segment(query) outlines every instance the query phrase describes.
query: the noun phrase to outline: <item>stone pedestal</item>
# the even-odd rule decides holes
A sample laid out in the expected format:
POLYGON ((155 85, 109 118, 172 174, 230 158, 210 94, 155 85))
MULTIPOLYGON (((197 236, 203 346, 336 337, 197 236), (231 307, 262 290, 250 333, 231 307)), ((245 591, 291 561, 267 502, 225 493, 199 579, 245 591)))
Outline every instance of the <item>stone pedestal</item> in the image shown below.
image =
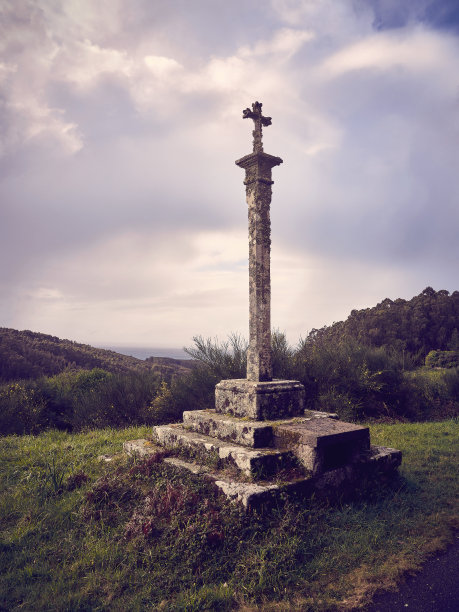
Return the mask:
POLYGON ((304 414, 304 401, 305 393, 304 386, 297 381, 281 380, 275 380, 258 382, 245 379, 226 379, 217 384, 215 393, 216 401, 215 406, 217 412, 239 417, 245 417, 255 420, 273 420, 298 416, 304 414))

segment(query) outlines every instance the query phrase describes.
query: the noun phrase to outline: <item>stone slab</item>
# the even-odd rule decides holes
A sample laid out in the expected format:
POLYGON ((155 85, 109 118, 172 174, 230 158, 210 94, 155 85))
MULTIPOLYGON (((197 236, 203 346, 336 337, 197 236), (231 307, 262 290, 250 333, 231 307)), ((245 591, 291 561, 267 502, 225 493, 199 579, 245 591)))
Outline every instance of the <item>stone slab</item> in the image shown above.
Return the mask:
POLYGON ((311 471, 314 475, 342 467, 355 461, 362 453, 366 453, 370 447, 369 428, 332 419, 322 418, 314 418, 304 422, 290 422, 283 424, 277 424, 273 426, 273 443, 276 448, 292 450, 305 468, 311 471))
POLYGON ((291 466, 295 461, 293 454, 289 451, 282 451, 265 449, 261 450, 251 449, 187 430, 179 425, 166 425, 153 427, 153 439, 162 445, 171 447, 180 446, 193 450, 204 459, 213 452, 225 464, 232 465, 245 474, 255 478, 263 478, 276 473, 280 470, 291 466))
POLYGON ((215 407, 217 412, 257 420, 270 420, 297 416, 304 414, 304 402, 305 392, 304 387, 299 381, 281 380, 264 381, 260 382, 243 379, 227 379, 217 384, 215 393, 216 401, 215 407))
POLYGON ((384 473, 392 471, 396 469, 401 465, 402 459, 402 451, 388 447, 377 446, 372 445, 368 457, 363 462, 371 464, 378 470, 384 473))
POLYGON ((216 412, 216 410, 197 410, 183 412, 183 423, 185 427, 189 427, 193 431, 252 448, 273 447, 272 430, 272 426, 262 421, 251 421, 216 412))
POLYGON ((369 448, 369 429, 368 427, 333 419, 318 418, 314 418, 307 421, 291 422, 282 423, 274 425, 274 437, 276 446, 282 446, 291 443, 300 443, 319 448, 341 441, 354 441, 358 446, 362 445, 362 448, 369 448))
POLYGON ((159 446, 155 444, 151 441, 144 439, 138 439, 136 440, 127 441, 123 443, 123 451, 127 454, 131 456, 136 456, 142 458, 144 458, 152 455, 163 449, 159 446))
MULTIPOLYGON (((218 412, 214 409, 187 411, 183 412, 183 426, 193 431, 252 448, 273 447, 273 426, 278 425, 280 421, 255 421, 218 412)), ((322 419, 326 418, 337 419, 339 415, 317 411, 312 411, 306 410, 303 416, 286 420, 284 424, 291 424, 306 423, 313 419, 322 419)))

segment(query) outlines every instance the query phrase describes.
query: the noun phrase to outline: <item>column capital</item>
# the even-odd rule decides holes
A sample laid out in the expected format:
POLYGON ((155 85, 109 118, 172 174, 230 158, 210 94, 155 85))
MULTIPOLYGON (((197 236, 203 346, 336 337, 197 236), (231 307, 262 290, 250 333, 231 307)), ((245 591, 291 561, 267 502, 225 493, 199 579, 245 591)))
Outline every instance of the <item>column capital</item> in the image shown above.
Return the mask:
POLYGON ((252 167, 256 165, 266 168, 272 168, 284 162, 280 157, 273 156, 264 152, 254 152, 243 157, 235 161, 235 164, 242 168, 247 169, 252 167))

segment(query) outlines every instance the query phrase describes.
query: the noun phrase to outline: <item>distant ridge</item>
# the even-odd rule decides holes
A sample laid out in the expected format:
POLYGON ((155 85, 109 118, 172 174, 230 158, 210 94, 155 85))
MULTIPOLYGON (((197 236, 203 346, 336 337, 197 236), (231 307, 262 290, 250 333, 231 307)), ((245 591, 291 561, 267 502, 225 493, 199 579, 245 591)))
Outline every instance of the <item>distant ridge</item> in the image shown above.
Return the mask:
POLYGON ((157 358, 151 357, 147 361, 106 349, 102 349, 41 333, 26 330, 20 331, 8 328, 0 328, 0 382, 6 382, 12 380, 31 378, 39 378, 43 376, 52 376, 66 370, 101 368, 112 373, 123 373, 152 370, 157 371, 168 377, 174 374, 183 374, 194 366, 192 361, 169 359, 162 357, 157 358))
POLYGON ((135 357, 143 360, 150 357, 167 358, 182 360, 191 359, 184 350, 180 348, 154 347, 153 348, 149 347, 128 345, 106 345, 104 346, 100 346, 100 348, 135 357))

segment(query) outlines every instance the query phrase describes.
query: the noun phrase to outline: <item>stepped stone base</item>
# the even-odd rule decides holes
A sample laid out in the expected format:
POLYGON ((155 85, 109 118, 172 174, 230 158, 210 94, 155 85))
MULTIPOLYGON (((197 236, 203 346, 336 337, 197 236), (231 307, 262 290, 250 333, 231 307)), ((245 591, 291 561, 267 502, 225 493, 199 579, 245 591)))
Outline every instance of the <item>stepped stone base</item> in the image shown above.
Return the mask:
POLYGON ((265 420, 287 418, 304 414, 304 402, 305 392, 304 387, 299 381, 276 380, 261 382, 257 382, 245 379, 227 379, 217 384, 215 394, 216 400, 215 407, 217 412, 257 420, 265 420))
POLYGON ((317 474, 343 466, 355 460, 370 448, 369 428, 328 418, 326 413, 311 412, 307 415, 291 419, 274 421, 252 421, 218 413, 214 409, 197 411, 183 412, 183 426, 191 431, 234 444, 254 448, 268 448, 292 452, 305 469, 317 474))
POLYGON ((214 458, 220 460, 224 465, 234 466, 244 474, 256 478, 271 476, 281 470, 294 465, 295 461, 293 454, 287 449, 283 450, 270 449, 266 448, 257 450, 251 449, 202 434, 190 431, 179 425, 154 426, 153 433, 153 440, 163 446, 172 447, 182 447, 189 450, 204 461, 209 454, 214 453, 214 458))
POLYGON ((380 475, 393 472, 401 463, 402 453, 395 449, 371 446, 368 427, 340 421, 335 414, 303 410, 304 388, 298 381, 284 381, 256 382, 238 379, 221 381, 216 388, 216 410, 184 411, 182 423, 153 427, 152 440, 127 441, 123 447, 128 454, 146 457, 165 447, 170 451, 164 461, 177 469, 185 469, 209 479, 230 499, 240 501, 247 509, 277 503, 290 497, 299 498, 319 493, 326 496, 347 495, 363 478, 377 480, 380 475))
MULTIPOLYGON (((218 489, 230 499, 242 503, 245 508, 251 509, 269 506, 280 503, 287 498, 301 499, 313 494, 320 495, 340 494, 348 492, 361 481, 366 478, 376 478, 382 474, 392 474, 401 463, 402 456, 399 450, 383 447, 372 446, 361 460, 343 467, 328 471, 316 476, 307 476, 288 482, 263 482, 251 483, 228 477, 224 472, 214 471, 209 467, 192 461, 186 461, 173 457, 164 458, 164 462, 177 469, 186 470, 206 478, 213 482, 218 489)), ((143 457, 156 453, 160 448, 148 440, 142 439, 124 443, 124 449, 128 454, 143 457)))

